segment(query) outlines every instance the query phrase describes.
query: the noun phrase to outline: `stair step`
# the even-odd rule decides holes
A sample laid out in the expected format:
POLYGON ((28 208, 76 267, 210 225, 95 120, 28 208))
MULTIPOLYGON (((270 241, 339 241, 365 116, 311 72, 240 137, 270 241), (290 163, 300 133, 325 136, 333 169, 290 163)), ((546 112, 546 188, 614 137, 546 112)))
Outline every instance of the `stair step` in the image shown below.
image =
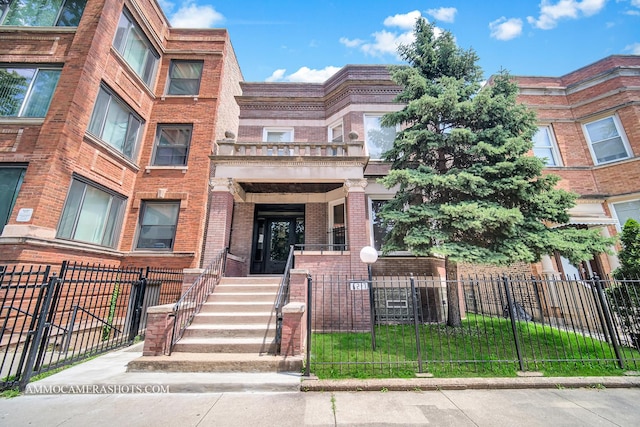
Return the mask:
POLYGON ((275 338, 275 325, 255 324, 233 325, 218 325, 196 324, 191 324, 184 332, 184 337, 199 338, 213 338, 218 337, 222 338, 237 337, 247 338, 252 337, 257 338, 266 337, 275 338))
POLYGON ((260 292, 268 292, 272 293, 277 294, 280 285, 265 285, 243 284, 228 284, 226 285, 220 285, 216 286, 214 292, 219 293, 235 292, 237 293, 260 292))
POLYGON ((272 301, 252 301, 254 302, 246 301, 242 302, 224 301, 213 301, 209 302, 205 302, 202 306, 200 313, 213 313, 211 312, 219 313, 242 312, 260 312, 269 311, 273 308, 274 302, 272 301))
POLYGON ((268 339, 266 343, 264 338, 199 338, 183 337, 174 345, 174 352, 207 353, 275 353, 276 347, 275 341, 268 339))
POLYGON ((202 353, 174 352, 169 356, 143 356, 129 362, 127 366, 127 372, 291 372, 300 373, 302 366, 302 357, 289 357, 269 355, 263 355, 255 353, 202 353))
POLYGON ((279 285, 282 279, 282 276, 256 277, 258 276, 248 276, 244 277, 225 277, 221 279, 219 285, 237 284, 242 284, 275 285, 279 285))
POLYGON ((228 312, 200 312, 193 319, 192 324, 207 324, 211 325, 228 324, 262 324, 263 326, 271 322, 275 322, 276 318, 274 313, 266 311, 248 312, 239 312, 232 311, 228 312))
POLYGON ((234 302, 268 302, 274 303, 277 295, 276 293, 266 292, 239 293, 235 292, 221 293, 215 292, 209 296, 207 300, 209 302, 225 301, 234 302))

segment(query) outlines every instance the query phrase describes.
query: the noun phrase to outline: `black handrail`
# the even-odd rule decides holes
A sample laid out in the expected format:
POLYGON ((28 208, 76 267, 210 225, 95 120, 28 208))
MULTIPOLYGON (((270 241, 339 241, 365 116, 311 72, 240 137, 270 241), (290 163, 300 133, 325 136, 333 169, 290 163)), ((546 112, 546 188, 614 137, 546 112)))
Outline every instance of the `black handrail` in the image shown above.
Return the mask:
POLYGON ((276 321, 276 350, 277 354, 280 354, 281 346, 282 330, 283 320, 282 309, 289 301, 289 297, 290 271, 293 265, 294 253, 294 245, 291 245, 287 261, 281 281, 275 303, 276 321))
POLYGON ((194 282, 174 305, 173 314, 175 318, 174 326, 172 332, 170 345, 168 349, 169 356, 175 344, 182 336, 185 330, 191 323, 195 316, 200 310, 205 301, 224 275, 226 260, 228 249, 226 248, 216 254, 213 260, 205 270, 194 282))

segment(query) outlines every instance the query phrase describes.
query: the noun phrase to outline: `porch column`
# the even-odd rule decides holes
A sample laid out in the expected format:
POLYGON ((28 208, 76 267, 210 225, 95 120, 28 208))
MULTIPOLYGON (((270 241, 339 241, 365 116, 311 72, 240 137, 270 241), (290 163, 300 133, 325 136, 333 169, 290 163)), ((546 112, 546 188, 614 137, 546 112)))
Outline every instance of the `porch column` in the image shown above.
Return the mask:
POLYGON ((346 196, 347 224, 347 239, 350 253, 351 275, 365 277, 367 274, 367 267, 360 259, 360 250, 365 246, 371 245, 369 237, 370 233, 367 227, 367 207, 365 189, 368 183, 367 179, 359 179, 355 180, 347 179, 344 185, 346 196))
POLYGON ((551 278, 549 279, 556 278, 558 274, 558 273, 554 268, 552 260, 550 256, 548 255, 542 255, 541 258, 542 270, 542 274, 547 278, 551 278))
MULTIPOLYGON (((610 271, 609 273, 621 266, 618 258, 617 253, 614 247, 610 247, 611 254, 607 254, 607 258, 609 263, 610 271)), ((605 237, 611 237, 610 233, 607 226, 605 226, 601 228, 601 234, 605 237)))
POLYGON ((206 267, 213 259, 216 253, 229 246, 233 211, 234 197, 234 188, 233 179, 229 178, 212 178, 210 181, 210 202, 207 223, 207 232, 205 238, 205 244, 203 262, 203 267, 206 267))

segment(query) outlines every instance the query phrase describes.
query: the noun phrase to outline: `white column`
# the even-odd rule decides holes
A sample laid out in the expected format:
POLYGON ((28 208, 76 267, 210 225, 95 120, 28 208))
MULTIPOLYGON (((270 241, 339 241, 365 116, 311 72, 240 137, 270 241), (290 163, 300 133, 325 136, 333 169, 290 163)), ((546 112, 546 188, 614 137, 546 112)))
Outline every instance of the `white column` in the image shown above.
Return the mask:
MULTIPOLYGON (((610 250, 612 254, 607 254, 608 261, 611 269, 612 271, 620 267, 620 263, 615 248, 612 246, 610 250)), ((605 237, 611 237, 609 232, 608 227, 605 226, 601 228, 601 234, 605 237)))

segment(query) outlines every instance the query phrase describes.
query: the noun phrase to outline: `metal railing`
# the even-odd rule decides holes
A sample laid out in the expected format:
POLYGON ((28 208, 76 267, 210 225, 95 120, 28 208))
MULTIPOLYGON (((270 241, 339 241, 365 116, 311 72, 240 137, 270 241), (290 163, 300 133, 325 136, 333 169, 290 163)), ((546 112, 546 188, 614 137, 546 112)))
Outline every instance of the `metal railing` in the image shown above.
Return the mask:
POLYGON ((306 252, 318 252, 322 255, 326 252, 336 252, 343 253, 349 250, 348 246, 344 244, 295 244, 295 250, 299 251, 303 254, 306 252))
POLYGON ((276 315, 276 335, 275 339, 276 345, 276 354, 280 354, 281 347, 283 320, 282 308, 289 302, 290 286, 290 271, 293 266, 294 254, 294 245, 291 246, 278 291, 274 308, 276 315))
POLYGON ((465 277, 453 282, 460 294, 461 326, 447 326, 448 303, 446 279, 437 277, 373 277, 373 311, 376 347, 372 349, 370 300, 365 278, 315 276, 309 298, 312 334, 309 361, 311 371, 321 376, 326 375, 356 376, 360 375, 395 376, 410 373, 429 372, 435 375, 475 375, 482 373, 513 375, 516 370, 541 370, 553 375, 571 375, 577 370, 597 365, 613 369, 638 369, 640 365, 640 281, 601 279, 584 280, 534 277, 465 277))
POLYGON ((23 389, 33 376, 76 362, 113 349, 131 344, 135 338, 143 333, 146 323, 146 306, 157 304, 161 297, 175 298, 177 280, 182 281, 182 270, 160 269, 123 268, 94 264, 73 263, 64 261, 58 273, 51 273, 51 266, 29 266, 13 265, 0 267, 0 389, 18 387, 23 389))
POLYGON ((170 355, 173 348, 177 341, 181 338, 185 331, 201 308, 210 294, 218 284, 221 278, 224 277, 224 272, 228 250, 224 249, 217 253, 211 262, 204 271, 184 293, 179 300, 175 303, 173 311, 174 320, 174 324, 171 336, 171 341, 168 347, 168 355, 170 355))

